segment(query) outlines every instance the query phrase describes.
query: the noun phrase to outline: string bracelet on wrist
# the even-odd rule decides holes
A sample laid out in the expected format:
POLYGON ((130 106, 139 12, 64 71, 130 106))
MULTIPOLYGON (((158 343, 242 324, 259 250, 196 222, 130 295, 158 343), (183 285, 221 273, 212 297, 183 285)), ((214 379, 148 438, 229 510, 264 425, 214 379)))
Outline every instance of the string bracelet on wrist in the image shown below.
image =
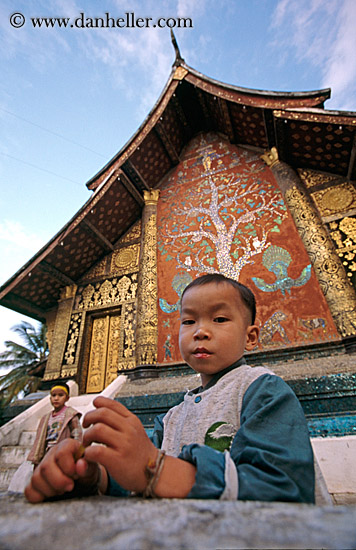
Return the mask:
POLYGON ((159 480, 164 464, 166 454, 164 450, 158 449, 158 452, 156 460, 149 460, 146 466, 145 470, 145 474, 148 482, 146 488, 143 492, 142 496, 145 498, 157 498, 157 495, 155 493, 155 488, 159 480))

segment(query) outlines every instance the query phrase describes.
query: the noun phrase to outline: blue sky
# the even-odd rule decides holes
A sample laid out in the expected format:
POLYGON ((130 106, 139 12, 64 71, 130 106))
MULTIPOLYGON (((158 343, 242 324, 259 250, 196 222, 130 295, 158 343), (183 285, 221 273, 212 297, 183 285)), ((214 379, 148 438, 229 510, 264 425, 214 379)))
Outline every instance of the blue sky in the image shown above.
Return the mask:
MULTIPOLYGON (((2 284, 26 262, 67 222, 90 196, 85 184, 131 137, 155 103, 169 77, 174 56, 168 28, 118 28, 32 27, 31 17, 67 17, 72 24, 83 13, 83 19, 104 17, 106 12, 113 18, 125 17, 126 12, 134 13, 135 17, 192 18, 193 28, 174 28, 182 55, 188 65, 215 79, 240 86, 275 91, 302 91, 331 87, 333 96, 326 104, 327 109, 356 111, 356 0, 350 0, 108 0, 80 2, 76 0, 2 0, 0 6, 0 242, 0 284, 2 284), (18 29, 11 26, 10 15, 21 12, 26 23, 18 29)), ((0 306, 0 352, 6 339, 17 339, 10 329, 25 317, 0 306)))

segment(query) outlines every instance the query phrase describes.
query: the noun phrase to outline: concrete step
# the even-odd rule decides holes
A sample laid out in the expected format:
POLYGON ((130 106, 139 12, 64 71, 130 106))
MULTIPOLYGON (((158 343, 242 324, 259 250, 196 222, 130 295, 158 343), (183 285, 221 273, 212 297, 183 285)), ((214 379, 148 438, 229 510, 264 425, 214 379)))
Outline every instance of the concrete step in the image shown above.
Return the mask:
POLYGON ((0 491, 7 491, 9 485, 11 480, 17 469, 17 465, 13 467, 0 467, 0 491))
POLYGON ((17 443, 21 446, 28 446, 29 448, 32 447, 33 444, 35 439, 36 433, 36 431, 23 431, 19 439, 19 443, 17 443))
POLYGON ((0 466, 5 467, 17 467, 26 460, 29 453, 30 447, 26 446, 21 446, 6 446, 2 447, 0 457, 0 466))

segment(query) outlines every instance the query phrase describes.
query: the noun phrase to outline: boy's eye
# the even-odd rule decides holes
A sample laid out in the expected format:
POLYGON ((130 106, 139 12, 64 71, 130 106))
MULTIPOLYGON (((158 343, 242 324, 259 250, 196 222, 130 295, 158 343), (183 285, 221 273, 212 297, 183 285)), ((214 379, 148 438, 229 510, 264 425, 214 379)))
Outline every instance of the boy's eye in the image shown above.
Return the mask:
POLYGON ((228 320, 228 318, 221 316, 214 318, 214 322, 221 323, 227 322, 228 320))
POLYGON ((182 321, 182 325, 189 325, 194 324, 194 320, 190 319, 187 319, 182 321))

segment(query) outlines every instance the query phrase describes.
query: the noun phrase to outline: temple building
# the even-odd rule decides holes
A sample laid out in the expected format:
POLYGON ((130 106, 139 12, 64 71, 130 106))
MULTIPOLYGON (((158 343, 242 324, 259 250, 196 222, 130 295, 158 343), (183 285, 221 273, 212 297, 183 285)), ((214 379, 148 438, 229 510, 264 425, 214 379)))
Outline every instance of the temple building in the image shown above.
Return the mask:
POLYGON ((250 353, 249 362, 281 365, 277 373, 286 378, 322 384, 323 378, 343 374, 343 391, 355 391, 355 369, 345 360, 355 351, 356 335, 356 113, 325 110, 324 104, 330 96, 330 89, 302 92, 273 92, 247 89, 218 82, 198 72, 186 64, 178 52, 165 89, 141 126, 124 147, 86 184, 92 195, 75 216, 29 261, 0 288, 0 305, 47 323, 49 355, 43 380, 76 379, 80 393, 99 393, 121 373, 149 372, 156 377, 189 372, 178 351, 179 299, 186 284, 203 273, 220 272, 249 286, 256 296, 261 332, 257 349, 250 353), (325 369, 309 366, 312 358, 327 358, 325 369))

